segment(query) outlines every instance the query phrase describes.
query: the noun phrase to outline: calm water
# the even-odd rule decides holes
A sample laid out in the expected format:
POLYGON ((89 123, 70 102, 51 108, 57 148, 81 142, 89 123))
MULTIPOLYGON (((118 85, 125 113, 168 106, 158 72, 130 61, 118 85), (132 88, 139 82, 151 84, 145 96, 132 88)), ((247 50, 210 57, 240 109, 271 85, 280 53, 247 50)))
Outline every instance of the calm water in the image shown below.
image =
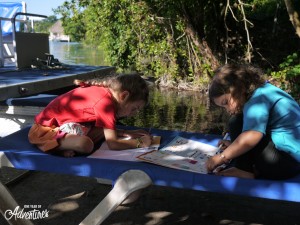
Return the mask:
MULTIPOLYGON (((167 129, 188 131, 219 134, 223 132, 224 126, 225 114, 220 109, 209 106, 208 100, 206 95, 201 93, 166 90, 161 90, 157 88, 151 88, 150 101, 148 105, 134 117, 121 120, 124 124, 145 127, 150 127, 163 129, 167 129)), ((91 46, 87 46, 77 43, 55 42, 50 42, 50 53, 61 62, 68 64, 79 64, 94 65, 98 66, 103 65, 109 65, 105 61, 104 52, 100 49, 95 48, 91 46)))
POLYGON ((59 59, 60 62, 68 64, 81 64, 99 66, 107 65, 109 64, 105 62, 104 51, 93 46, 88 46, 73 42, 68 43, 64 42, 51 41, 49 42, 50 48, 50 53, 54 55, 55 58, 59 59))
POLYGON ((181 92, 166 90, 160 90, 156 88, 151 91, 149 105, 142 110, 138 115, 133 118, 128 118, 124 120, 126 124, 139 126, 152 127, 164 129, 178 130, 208 133, 221 134, 224 129, 224 113, 218 109, 210 107, 209 106, 206 96, 202 94, 193 92, 181 92))

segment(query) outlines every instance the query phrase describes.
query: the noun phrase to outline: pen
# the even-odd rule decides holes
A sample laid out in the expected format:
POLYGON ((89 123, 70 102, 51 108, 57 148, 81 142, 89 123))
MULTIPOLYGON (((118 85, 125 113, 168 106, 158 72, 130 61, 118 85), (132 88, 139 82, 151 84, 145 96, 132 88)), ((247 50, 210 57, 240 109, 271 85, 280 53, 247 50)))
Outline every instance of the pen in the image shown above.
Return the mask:
MULTIPOLYGON (((226 140, 228 138, 229 134, 230 133, 226 133, 223 138, 222 140, 226 140)), ((220 144, 218 147, 218 152, 220 152, 223 145, 224 144, 220 144)))
MULTIPOLYGON (((225 164, 223 164, 219 166, 212 171, 212 173, 216 173, 220 170, 225 169, 227 165, 225 164)), ((218 146, 218 150, 216 154, 220 154, 222 152, 221 147, 222 149, 223 144, 221 144, 218 146)), ((226 140, 228 138, 229 134, 230 133, 226 133, 223 138, 222 140, 226 140)))

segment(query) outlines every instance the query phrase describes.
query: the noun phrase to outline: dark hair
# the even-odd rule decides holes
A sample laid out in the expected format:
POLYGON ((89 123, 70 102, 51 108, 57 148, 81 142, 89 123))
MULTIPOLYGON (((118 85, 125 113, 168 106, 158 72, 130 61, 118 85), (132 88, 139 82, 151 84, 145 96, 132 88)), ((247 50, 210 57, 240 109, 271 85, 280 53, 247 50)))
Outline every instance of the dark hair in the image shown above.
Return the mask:
POLYGON ((147 104, 149 95, 149 90, 148 86, 146 82, 140 75, 136 74, 115 74, 111 75, 106 76, 108 77, 102 78, 97 78, 85 81, 80 80, 76 80, 73 82, 77 85, 82 86, 101 86, 111 88, 112 90, 117 92, 128 91, 129 93, 128 101, 133 102, 142 100, 143 101, 147 104))
POLYGON ((250 65, 239 65, 227 64, 220 67, 216 70, 213 78, 209 88, 209 97, 212 102, 214 98, 216 98, 224 94, 230 93, 235 100, 237 100, 238 104, 239 110, 241 110, 244 104, 252 95, 254 91, 265 83, 265 79, 263 77, 263 72, 259 69, 250 65))

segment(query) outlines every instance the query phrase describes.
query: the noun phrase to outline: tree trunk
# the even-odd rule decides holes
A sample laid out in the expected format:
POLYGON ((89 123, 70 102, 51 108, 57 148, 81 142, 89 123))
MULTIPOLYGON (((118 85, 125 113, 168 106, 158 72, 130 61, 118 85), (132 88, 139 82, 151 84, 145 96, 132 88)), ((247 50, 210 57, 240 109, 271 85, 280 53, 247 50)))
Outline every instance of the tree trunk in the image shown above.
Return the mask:
POLYGON ((284 0, 290 20, 294 27, 297 35, 298 35, 299 38, 300 36, 300 22, 298 13, 296 12, 293 5, 292 0, 284 0))
POLYGON ((197 33, 192 26, 186 15, 185 18, 186 27, 185 31, 186 33, 191 39, 200 52, 202 57, 210 64, 213 70, 215 70, 219 65, 219 63, 217 59, 212 52, 210 48, 205 40, 200 41, 198 37, 197 33))

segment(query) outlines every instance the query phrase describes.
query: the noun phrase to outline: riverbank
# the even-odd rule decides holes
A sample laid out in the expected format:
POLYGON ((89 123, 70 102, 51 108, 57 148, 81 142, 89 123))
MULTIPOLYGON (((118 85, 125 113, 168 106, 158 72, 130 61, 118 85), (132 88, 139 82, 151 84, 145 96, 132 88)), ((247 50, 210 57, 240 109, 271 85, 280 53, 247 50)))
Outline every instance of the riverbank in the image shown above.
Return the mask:
POLYGON ((155 80, 154 78, 150 78, 158 88, 171 89, 171 90, 184 91, 192 91, 199 92, 203 94, 207 93, 208 92, 209 84, 195 84, 194 82, 190 82, 184 81, 177 82, 170 80, 165 80, 164 78, 160 78, 155 80))
MULTIPOLYGON (((153 77, 149 78, 145 78, 151 80, 154 84, 156 86, 159 88, 169 89, 173 90, 182 91, 192 91, 199 92, 203 94, 207 94, 209 89, 209 82, 200 84, 196 84, 193 82, 188 82, 184 81, 178 82, 167 80, 163 78, 155 79, 153 77)), ((300 90, 296 91, 292 84, 287 81, 284 81, 284 83, 278 79, 270 76, 265 78, 267 80, 274 85, 284 90, 290 94, 298 103, 300 106, 300 90)))

